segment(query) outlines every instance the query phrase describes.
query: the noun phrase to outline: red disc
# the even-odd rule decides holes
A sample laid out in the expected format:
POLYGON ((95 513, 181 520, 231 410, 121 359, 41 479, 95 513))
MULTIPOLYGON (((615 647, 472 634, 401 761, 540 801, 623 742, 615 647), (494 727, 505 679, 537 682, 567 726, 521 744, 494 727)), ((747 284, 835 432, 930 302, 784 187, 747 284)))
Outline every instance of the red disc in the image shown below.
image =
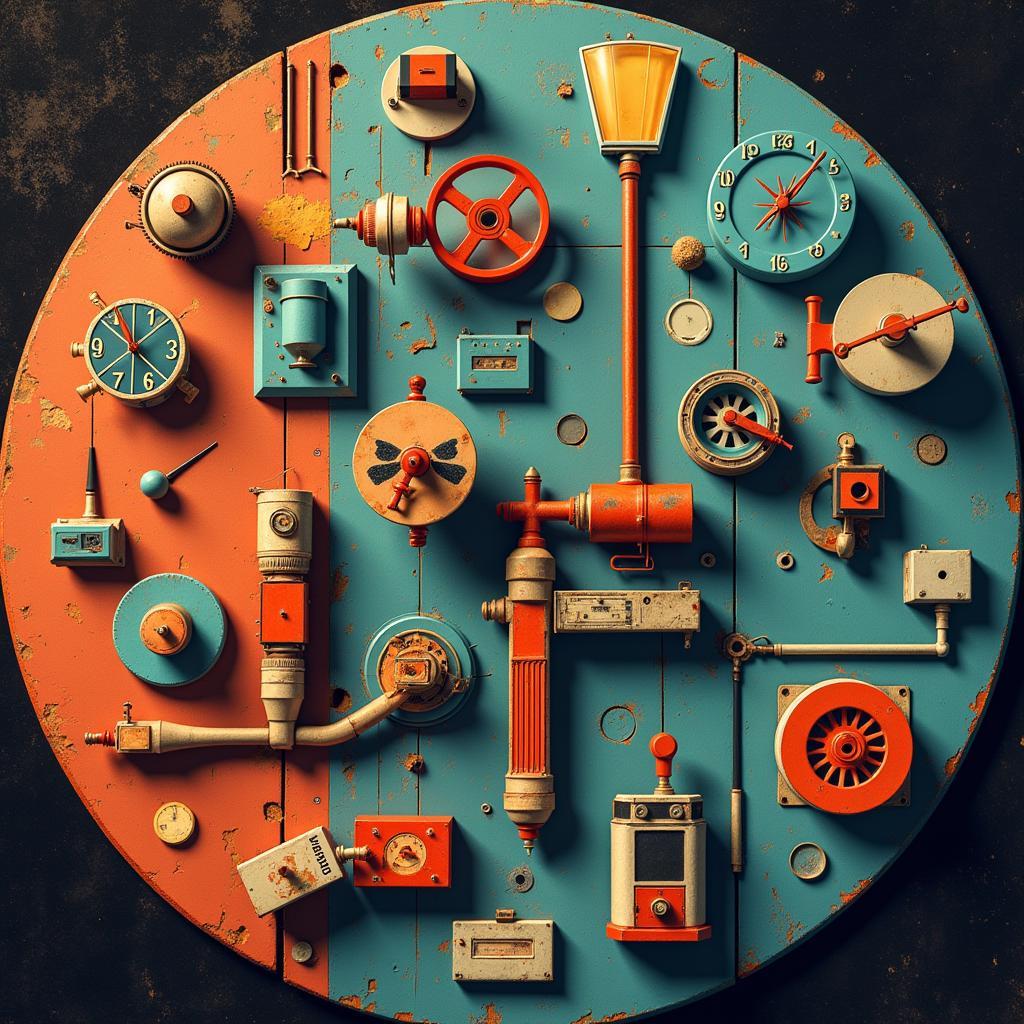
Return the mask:
POLYGON ((484 282, 503 282, 518 276, 532 264, 540 253, 547 237, 550 221, 549 205, 543 189, 535 175, 524 166, 509 158, 497 155, 482 154, 459 161, 441 175, 429 195, 426 208, 427 236, 437 258, 452 272, 466 279, 484 282), (512 180, 499 196, 472 200, 456 187, 455 181, 468 171, 495 168, 510 172, 512 180), (466 218, 467 234, 453 250, 446 249, 436 230, 437 213, 441 202, 450 204, 466 218), (527 240, 512 227, 511 206, 526 192, 531 192, 538 206, 540 221, 535 238, 527 240), (484 268, 471 266, 468 261, 480 244, 487 240, 498 241, 514 256, 511 262, 500 267, 484 268))
POLYGON ((910 726, 900 707, 882 689, 861 681, 837 678, 816 684, 797 697, 782 716, 776 731, 775 752, 779 771, 796 794, 808 804, 829 813, 852 814, 871 810, 887 802, 900 790, 910 770, 913 748, 910 726))

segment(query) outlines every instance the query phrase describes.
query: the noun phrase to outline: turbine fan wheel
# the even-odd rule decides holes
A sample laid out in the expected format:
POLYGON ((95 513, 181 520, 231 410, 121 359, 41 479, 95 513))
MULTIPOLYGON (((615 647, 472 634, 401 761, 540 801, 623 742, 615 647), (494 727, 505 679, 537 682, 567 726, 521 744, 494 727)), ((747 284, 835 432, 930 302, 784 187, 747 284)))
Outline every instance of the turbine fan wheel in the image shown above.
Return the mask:
MULTIPOLYGON (((782 780, 799 800, 828 813, 851 814, 872 810, 896 798, 907 779, 913 755, 913 742, 909 722, 902 708, 882 689, 862 681, 846 679, 830 679, 811 685, 798 694, 780 715, 775 738, 775 757, 782 780)), ((780 794, 781 803, 792 802, 780 794)))

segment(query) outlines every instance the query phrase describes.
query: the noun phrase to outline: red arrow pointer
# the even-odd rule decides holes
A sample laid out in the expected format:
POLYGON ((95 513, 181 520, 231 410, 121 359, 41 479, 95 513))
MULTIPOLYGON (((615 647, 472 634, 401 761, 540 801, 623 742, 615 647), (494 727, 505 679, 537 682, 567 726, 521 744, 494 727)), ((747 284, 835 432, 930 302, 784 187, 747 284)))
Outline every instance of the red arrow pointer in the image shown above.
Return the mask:
POLYGON ((740 414, 735 409, 729 408, 723 413, 723 421, 727 424, 759 437, 775 445, 781 445, 789 450, 793 450, 793 445, 786 441, 781 434, 776 433, 761 425, 756 421, 740 414))
POLYGON ((887 336, 895 341, 902 340, 908 330, 913 329, 919 324, 954 310, 964 313, 970 308, 967 298, 961 297, 955 301, 930 311, 911 317, 902 317, 896 314, 891 314, 884 319, 880 329, 848 343, 838 343, 834 345, 833 351, 836 358, 845 359, 852 349, 887 336))

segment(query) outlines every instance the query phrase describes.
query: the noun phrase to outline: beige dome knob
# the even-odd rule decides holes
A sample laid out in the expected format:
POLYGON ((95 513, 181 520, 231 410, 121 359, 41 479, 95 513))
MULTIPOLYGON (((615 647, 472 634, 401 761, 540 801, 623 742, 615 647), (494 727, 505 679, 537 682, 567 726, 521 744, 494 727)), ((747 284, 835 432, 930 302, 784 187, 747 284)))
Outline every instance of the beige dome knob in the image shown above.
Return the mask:
POLYGON ((140 200, 140 218, 147 237, 161 251, 181 258, 190 259, 207 254, 217 247, 227 234, 233 218, 234 206, 231 190, 225 181, 212 169, 197 163, 182 163, 169 166, 158 172, 143 190, 140 200))

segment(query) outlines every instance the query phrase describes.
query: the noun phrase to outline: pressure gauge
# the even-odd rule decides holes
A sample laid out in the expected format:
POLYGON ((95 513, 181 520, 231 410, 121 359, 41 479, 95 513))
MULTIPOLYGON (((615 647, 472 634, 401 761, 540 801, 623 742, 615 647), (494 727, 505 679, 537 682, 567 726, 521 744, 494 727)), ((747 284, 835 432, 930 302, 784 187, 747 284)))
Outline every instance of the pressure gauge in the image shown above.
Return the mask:
POLYGON ((854 222, 856 199, 853 179, 843 160, 831 149, 831 144, 802 132, 782 130, 755 135, 738 145, 723 158, 710 183, 707 204, 708 225, 716 247, 737 270, 749 276, 776 283, 806 277, 824 268, 838 255, 846 243, 854 222))
POLYGON ((685 346, 699 345, 709 337, 713 326, 713 319, 710 309, 702 302, 693 298, 684 298, 674 303, 666 314, 664 323, 666 331, 671 338, 678 343, 685 346))
POLYGON ((175 316, 162 306, 150 300, 139 298, 127 298, 104 306, 90 325, 84 341, 71 345, 71 355, 84 358, 92 380, 76 390, 84 400, 98 391, 103 391, 135 407, 155 406, 165 401, 176 388, 184 392, 188 403, 199 393, 185 378, 189 364, 189 347, 180 323, 175 316))
POLYGON ((693 384, 683 397, 678 416, 678 429, 681 442, 688 455, 702 468, 717 475, 736 476, 756 469, 768 459, 779 445, 791 450, 792 445, 780 435, 781 416, 777 402, 766 386, 752 375, 736 370, 721 370, 705 375, 693 384))
POLYGON ((385 847, 384 852, 384 862, 389 869, 399 875, 411 875, 417 873, 425 866, 427 859, 427 850, 422 838, 410 832, 401 832, 392 837, 385 847))
POLYGON ((170 801, 160 806, 155 813, 153 821, 153 828, 158 838, 165 843, 172 846, 182 845, 190 839, 194 833, 196 825, 196 819, 192 810, 186 805, 179 801, 170 801))

